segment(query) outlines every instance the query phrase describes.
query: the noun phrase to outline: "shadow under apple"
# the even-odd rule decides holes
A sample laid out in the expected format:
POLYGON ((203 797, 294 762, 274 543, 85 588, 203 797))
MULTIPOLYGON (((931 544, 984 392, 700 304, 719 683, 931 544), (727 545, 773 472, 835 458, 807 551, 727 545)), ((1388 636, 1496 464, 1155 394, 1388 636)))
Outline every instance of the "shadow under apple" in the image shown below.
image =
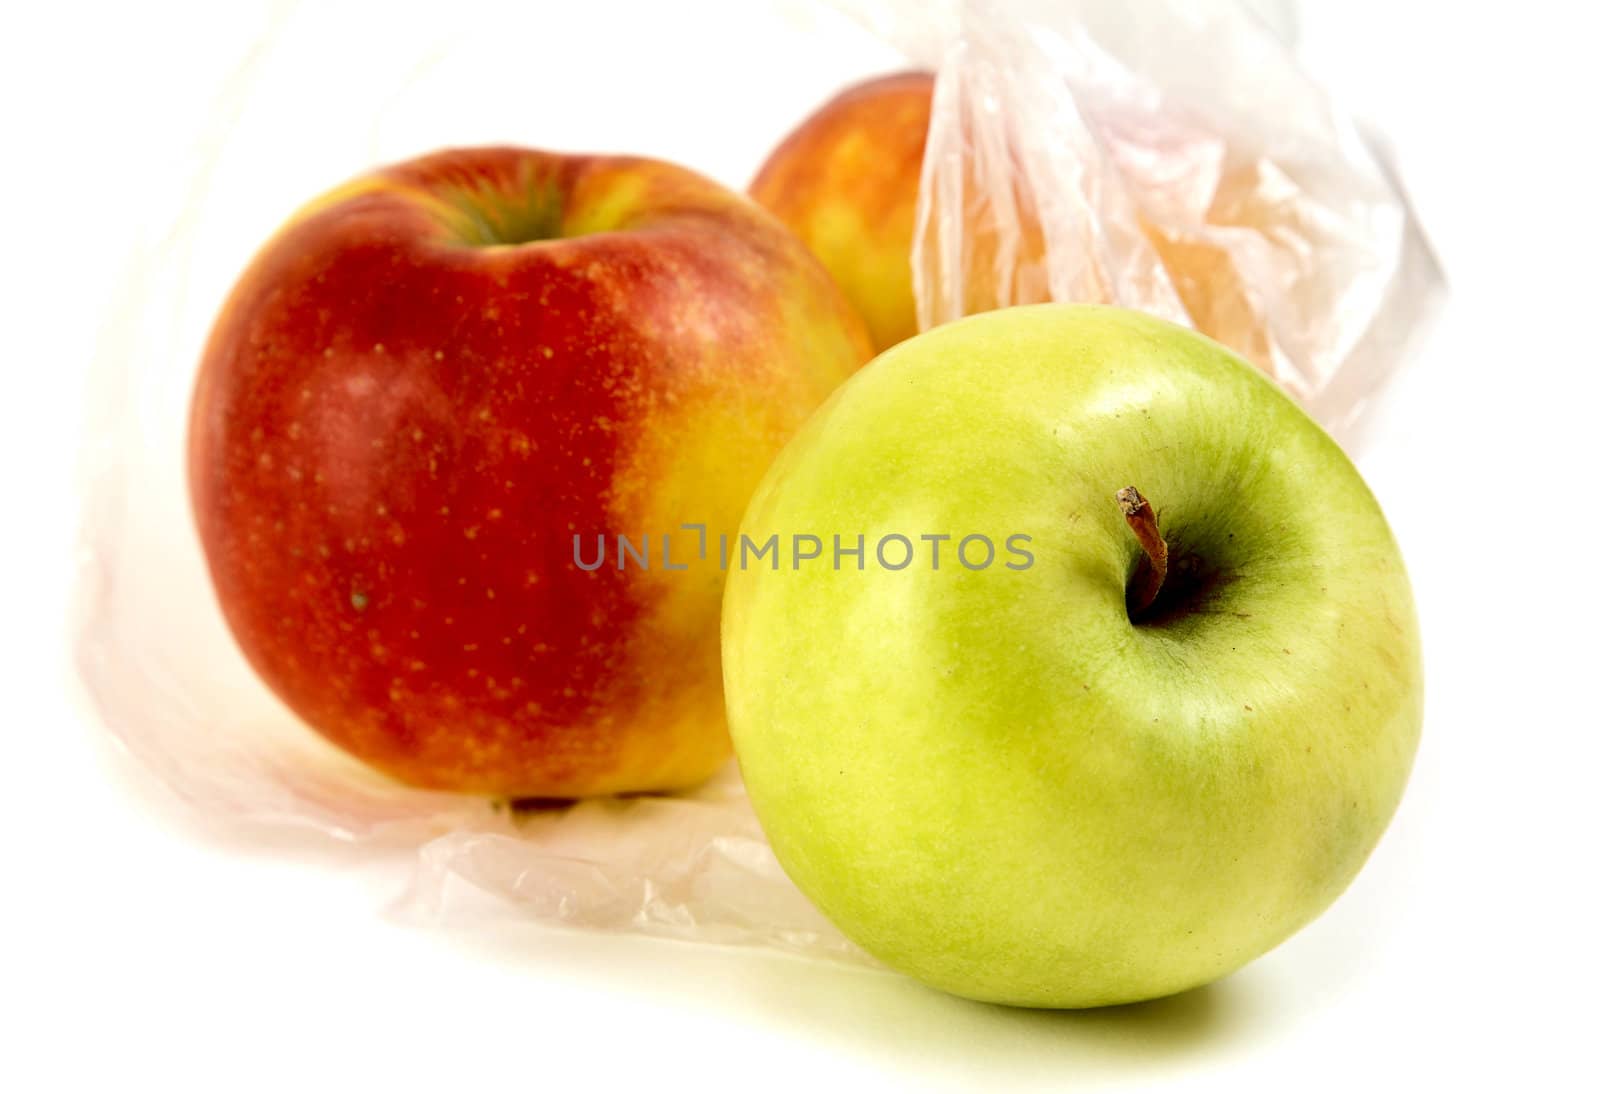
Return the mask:
POLYGON ((754 948, 687 945, 669 940, 566 929, 513 920, 490 910, 445 924, 441 933, 479 960, 524 966, 532 977, 566 976, 609 983, 619 990, 653 999, 679 1013, 691 1010, 712 1023, 780 1029, 825 1051, 860 1059, 865 1064, 942 1082, 991 1085, 1041 1081, 1112 1082, 1190 1070, 1196 1059, 1226 1054, 1239 1041, 1258 1036, 1274 1017, 1252 989, 1248 972, 1168 998, 1090 1010, 1037 1010, 970 1001, 938 992, 891 971, 810 959, 754 948))

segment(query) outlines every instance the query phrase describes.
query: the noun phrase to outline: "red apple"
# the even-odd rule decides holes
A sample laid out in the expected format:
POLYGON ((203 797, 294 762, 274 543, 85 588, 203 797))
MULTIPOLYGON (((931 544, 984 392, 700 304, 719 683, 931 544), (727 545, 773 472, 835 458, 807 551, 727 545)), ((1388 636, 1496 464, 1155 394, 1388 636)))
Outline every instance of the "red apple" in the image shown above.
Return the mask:
MULTIPOLYGON (((930 122, 935 77, 928 73, 910 72, 879 77, 845 89, 810 115, 772 153, 749 188, 752 196, 798 234, 826 266, 867 321, 879 351, 918 332, 910 262, 922 165, 930 122)), ((964 277, 961 306, 963 314, 1050 300, 1047 245, 1035 197, 1019 167, 1001 179, 977 176, 970 158, 963 163, 961 226, 964 277), (1014 211, 1016 222, 996 219, 998 207, 1014 211), (1002 202, 986 187, 1009 186, 1002 202)), ((1160 260, 1195 327, 1272 372, 1272 349, 1267 327, 1228 251, 1206 238, 1166 230, 1142 218, 1139 225, 1160 260)), ((1301 238, 1311 231, 1295 219, 1298 214, 1273 201, 1252 163, 1226 170, 1203 220, 1208 227, 1301 238)), ((1087 302, 1112 302, 1109 283, 1087 302)))
POLYGON ((819 257, 868 324, 875 345, 880 351, 918 332, 910 261, 922 161, 930 119, 933 75, 921 72, 907 72, 872 79, 844 90, 809 117, 775 149, 750 186, 751 196, 789 226, 819 257))
POLYGON ((228 298, 201 360, 190 425, 188 474, 198 529, 223 613, 246 656, 267 684, 313 728, 360 758, 413 785, 508 796, 562 797, 682 787, 704 779, 728 756, 717 645, 722 574, 715 537, 735 533, 745 503, 771 458, 823 397, 871 355, 863 324, 806 248, 752 202, 684 169, 657 161, 487 148, 443 152, 372 173, 302 209, 256 256, 228 298), (649 539, 649 569, 616 551, 615 535, 649 539), (700 557, 698 536, 680 525, 703 524, 713 548, 700 557), (579 567, 592 562, 601 536, 609 549, 603 567, 579 567), (662 535, 671 533, 672 569, 663 568, 662 535))

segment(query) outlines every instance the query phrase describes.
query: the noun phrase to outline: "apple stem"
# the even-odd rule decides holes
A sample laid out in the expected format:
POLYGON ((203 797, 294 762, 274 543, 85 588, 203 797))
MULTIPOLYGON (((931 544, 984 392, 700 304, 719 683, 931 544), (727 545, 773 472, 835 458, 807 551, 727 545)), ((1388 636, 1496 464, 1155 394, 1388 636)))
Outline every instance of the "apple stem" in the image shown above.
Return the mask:
POLYGON ((1166 577, 1168 568, 1168 546, 1158 530, 1155 510, 1134 486, 1129 486, 1115 492, 1115 498, 1145 555, 1133 577, 1134 586, 1129 597, 1130 615, 1137 615, 1149 608, 1158 595, 1166 577))

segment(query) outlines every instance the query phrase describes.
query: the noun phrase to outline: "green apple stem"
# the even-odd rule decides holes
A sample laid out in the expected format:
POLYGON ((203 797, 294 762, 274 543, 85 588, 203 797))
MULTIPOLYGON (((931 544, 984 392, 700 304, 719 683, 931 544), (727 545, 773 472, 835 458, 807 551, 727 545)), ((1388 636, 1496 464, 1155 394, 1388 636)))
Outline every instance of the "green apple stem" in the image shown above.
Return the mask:
POLYGON ((1135 616, 1145 611, 1155 600, 1166 578, 1168 567, 1168 546, 1158 530, 1155 510, 1134 486, 1128 486, 1116 492, 1115 496, 1127 523, 1137 539, 1145 555, 1133 576, 1133 586, 1129 594, 1130 614, 1135 616))

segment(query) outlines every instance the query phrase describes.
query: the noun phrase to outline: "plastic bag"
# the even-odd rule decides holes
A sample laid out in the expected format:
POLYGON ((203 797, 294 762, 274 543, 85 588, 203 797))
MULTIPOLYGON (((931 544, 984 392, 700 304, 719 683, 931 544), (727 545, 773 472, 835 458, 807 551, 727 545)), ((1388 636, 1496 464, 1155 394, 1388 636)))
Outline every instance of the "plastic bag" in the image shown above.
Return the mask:
MULTIPOLYGON (((367 166, 452 143, 500 139, 579 147, 558 123, 526 127, 524 94, 483 115, 504 72, 519 72, 516 32, 438 43, 434 24, 396 11, 386 20, 387 49, 358 60, 376 69, 338 80, 345 97, 315 99, 319 52, 342 31, 282 15, 228 87, 169 232, 141 258, 105 334, 86 446, 87 481, 77 641, 78 668, 107 725, 130 753, 207 822, 306 827, 342 840, 404 842, 419 847, 418 865, 401 907, 419 914, 448 914, 457 878, 542 921, 724 943, 757 943, 843 960, 866 961, 787 880, 760 831, 733 766, 693 794, 583 802, 564 809, 515 812, 496 802, 402 787, 372 773, 300 724, 256 679, 232 643, 207 583, 183 488, 183 431, 192 372, 213 313, 249 251, 299 199, 367 166), (262 103, 309 95, 289 141, 262 103), (476 103, 476 129, 450 103, 476 103)), ((858 4, 760 7, 730 0, 716 16, 746 43, 738 59, 701 42, 705 56, 670 62, 786 89, 725 108, 725 148, 675 151, 654 116, 619 106, 615 147, 678 159, 738 186, 799 114, 847 81, 915 63, 940 68, 915 263, 923 322, 944 321, 970 306, 1050 296, 1111 299, 1186 319, 1192 303, 1165 268, 1162 248, 1197 248, 1234 268, 1268 367, 1331 425, 1346 429, 1393 363, 1440 280, 1394 187, 1273 36, 1230 6, 1195 19, 1183 7, 858 4), (1226 220, 1230 194, 1261 223, 1226 220), (993 300, 973 296, 986 277, 993 300)), ((657 97, 688 116, 726 98, 726 86, 677 83, 657 97)), ((610 63, 635 74, 663 61, 647 26, 610 63)), ((595 41, 584 30, 510 8, 493 17, 536 20, 542 40, 595 41)), ((540 70, 549 102, 584 66, 557 58, 540 70)), ((587 5, 575 18, 603 27, 615 14, 587 5)))
POLYGON ((924 166, 913 267, 921 329, 988 308, 1050 300, 1096 301, 1140 308, 1203 330, 1271 374, 1347 447, 1354 447, 1365 408, 1409 349, 1443 290, 1442 277, 1395 183, 1353 126, 1304 73, 1266 21, 1239 4, 1162 2, 1127 5, 1085 0, 1009 3, 971 0, 942 9, 943 36, 904 23, 894 7, 877 11, 872 20, 938 74, 924 166))

